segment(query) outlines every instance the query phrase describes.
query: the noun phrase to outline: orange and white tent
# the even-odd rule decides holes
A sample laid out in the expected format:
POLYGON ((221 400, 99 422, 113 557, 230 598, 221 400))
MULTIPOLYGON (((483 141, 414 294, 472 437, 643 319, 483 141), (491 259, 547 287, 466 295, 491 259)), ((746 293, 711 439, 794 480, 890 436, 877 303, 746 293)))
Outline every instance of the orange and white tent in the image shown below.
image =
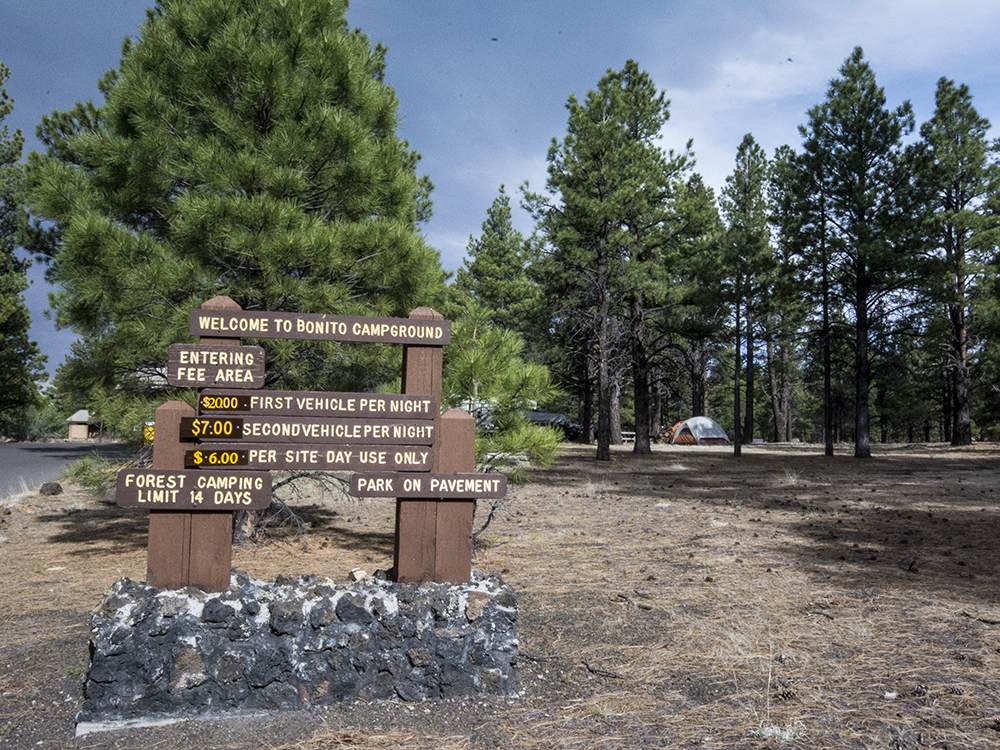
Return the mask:
POLYGON ((671 444, 716 445, 729 445, 730 441, 724 429, 714 420, 708 417, 698 416, 676 423, 672 429, 667 442, 671 444))

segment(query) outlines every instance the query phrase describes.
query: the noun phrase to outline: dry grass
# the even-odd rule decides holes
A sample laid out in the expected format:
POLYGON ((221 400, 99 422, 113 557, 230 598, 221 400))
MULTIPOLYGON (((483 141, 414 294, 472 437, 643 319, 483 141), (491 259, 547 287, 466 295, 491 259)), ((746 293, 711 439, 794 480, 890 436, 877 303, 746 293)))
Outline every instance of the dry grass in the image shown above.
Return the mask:
POLYGON ((452 738, 430 736, 399 731, 394 731, 381 734, 372 734, 353 729, 343 730, 332 730, 326 729, 307 740, 279 746, 269 746, 268 750, 371 750, 375 749, 394 750, 415 750, 419 748, 435 747, 441 750, 464 750, 469 747, 467 737, 463 736, 452 738))
MULTIPOLYGON (((739 460, 722 448, 660 447, 646 458, 618 448, 610 464, 596 464, 589 448, 568 446, 555 466, 510 491, 510 516, 493 523, 488 533, 507 542, 479 550, 475 567, 503 576, 519 595, 524 696, 449 704, 357 704, 242 722, 252 739, 186 725, 144 731, 142 743, 161 747, 231 747, 278 749, 507 747, 512 748, 990 748, 1000 746, 1000 556, 1000 520, 994 491, 1000 452, 994 444, 961 450, 924 445, 891 447, 865 463, 845 456, 826 458, 813 446, 748 446, 739 460)), ((26 727, 39 718, 30 707, 47 689, 31 675, 39 657, 52 652, 62 672, 84 665, 87 613, 110 583, 124 575, 141 580, 145 571, 145 518, 73 495, 56 498, 25 497, 1 519, 0 566, 8 583, 0 607, 3 632, 0 678, 0 723, 26 727)), ((315 573, 343 579, 353 567, 386 568, 392 564, 392 504, 309 497, 299 506, 310 527, 307 544, 297 538, 235 551, 235 565, 260 578, 315 573)), ((75 747, 115 747, 122 735, 77 739, 75 747)), ((73 716, 69 710, 49 716, 67 737, 73 716)))

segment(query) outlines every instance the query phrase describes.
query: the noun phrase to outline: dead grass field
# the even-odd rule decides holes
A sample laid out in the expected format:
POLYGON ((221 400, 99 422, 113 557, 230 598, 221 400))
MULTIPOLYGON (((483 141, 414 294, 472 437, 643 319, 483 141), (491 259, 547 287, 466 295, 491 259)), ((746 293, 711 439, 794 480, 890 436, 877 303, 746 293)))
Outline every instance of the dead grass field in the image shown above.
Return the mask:
MULTIPOLYGON (((123 511, 73 489, 52 499, 31 493, 0 501, 0 574, 0 748, 280 748, 287 750, 354 748, 1000 748, 1000 508, 1000 445, 982 444, 965 449, 928 445, 880 447, 871 461, 821 456, 819 446, 752 446, 735 460, 730 449, 656 446, 653 456, 635 457, 627 446, 616 449, 612 463, 595 463, 592 448, 567 445, 556 464, 510 491, 507 516, 493 520, 474 566, 506 580, 519 595, 523 693, 519 698, 419 704, 375 703, 73 736, 87 662, 88 614, 115 579, 145 577, 146 518, 142 512, 123 511)), ((294 501, 310 526, 305 536, 234 551, 235 566, 258 578, 315 573, 342 580, 351 569, 391 566, 393 522, 392 502, 313 496, 307 491, 294 501)))

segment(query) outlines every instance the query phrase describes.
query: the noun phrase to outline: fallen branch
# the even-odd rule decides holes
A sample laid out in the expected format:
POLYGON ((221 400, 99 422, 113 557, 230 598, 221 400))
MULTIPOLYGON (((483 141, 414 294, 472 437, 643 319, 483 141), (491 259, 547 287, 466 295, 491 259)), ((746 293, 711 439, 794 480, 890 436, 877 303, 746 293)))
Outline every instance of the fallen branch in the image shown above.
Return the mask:
POLYGON ((960 614, 964 616, 975 621, 983 623, 989 625, 1000 625, 1000 620, 995 620, 979 617, 974 616, 963 610, 960 614))
POLYGON ((582 662, 589 672, 602 676, 618 679, 625 679, 625 676, 619 673, 600 669, 591 666, 586 660, 582 662))

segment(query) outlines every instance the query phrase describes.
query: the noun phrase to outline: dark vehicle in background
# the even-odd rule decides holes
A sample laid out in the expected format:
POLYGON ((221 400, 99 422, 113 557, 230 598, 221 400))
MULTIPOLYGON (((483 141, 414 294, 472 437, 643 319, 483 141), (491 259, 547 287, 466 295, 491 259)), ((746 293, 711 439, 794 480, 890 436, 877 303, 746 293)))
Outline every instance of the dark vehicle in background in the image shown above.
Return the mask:
POLYGON ((534 424, 552 426, 561 429, 566 440, 574 440, 580 437, 582 433, 582 426, 572 422, 563 414, 538 411, 529 411, 524 413, 528 421, 534 424))

